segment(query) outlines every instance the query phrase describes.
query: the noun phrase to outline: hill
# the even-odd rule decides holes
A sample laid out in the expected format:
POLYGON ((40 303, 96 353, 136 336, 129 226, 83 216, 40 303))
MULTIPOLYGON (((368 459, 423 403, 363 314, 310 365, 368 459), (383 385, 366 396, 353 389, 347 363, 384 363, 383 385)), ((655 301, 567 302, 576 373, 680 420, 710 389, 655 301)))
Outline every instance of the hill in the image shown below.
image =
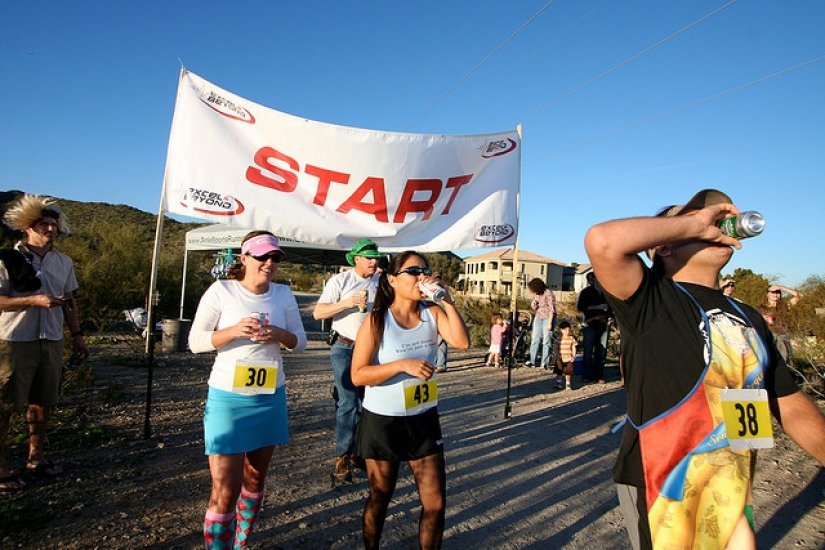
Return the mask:
MULTIPOLYGON (((102 329, 109 321, 122 317, 122 310, 145 306, 149 284, 156 219, 155 215, 126 205, 97 202, 81 202, 53 196, 68 218, 71 234, 58 240, 58 248, 69 255, 75 263, 80 288, 77 297, 87 329, 102 329)), ((180 299, 185 233, 203 224, 184 223, 165 217, 158 268, 159 312, 162 317, 177 317, 180 299)), ((192 290, 188 305, 194 309, 197 298, 209 282, 208 269, 203 272, 196 264, 186 283, 192 290)), ((0 246, 10 247, 22 236, 0 223, 0 246)), ((0 215, 4 215, 10 203, 24 192, 17 190, 0 191, 0 215)))

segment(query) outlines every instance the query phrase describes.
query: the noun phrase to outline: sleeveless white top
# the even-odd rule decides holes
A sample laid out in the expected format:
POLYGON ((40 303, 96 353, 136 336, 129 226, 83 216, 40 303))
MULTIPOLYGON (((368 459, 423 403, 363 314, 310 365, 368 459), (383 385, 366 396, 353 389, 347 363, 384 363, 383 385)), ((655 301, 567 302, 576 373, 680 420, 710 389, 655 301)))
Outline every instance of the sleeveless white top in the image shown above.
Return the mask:
MULTIPOLYGON (((385 316, 383 337, 377 353, 377 363, 382 364, 405 358, 421 359, 433 364, 435 363, 437 351, 438 333, 435 319, 427 306, 420 305, 421 320, 417 326, 408 330, 398 325, 390 311, 385 316)), ((387 416, 407 416, 411 414, 405 407, 403 383, 408 380, 422 381, 405 373, 400 373, 378 385, 366 386, 362 407, 371 412, 387 416)), ((434 403, 416 408, 413 414, 418 414, 437 405, 434 403)))

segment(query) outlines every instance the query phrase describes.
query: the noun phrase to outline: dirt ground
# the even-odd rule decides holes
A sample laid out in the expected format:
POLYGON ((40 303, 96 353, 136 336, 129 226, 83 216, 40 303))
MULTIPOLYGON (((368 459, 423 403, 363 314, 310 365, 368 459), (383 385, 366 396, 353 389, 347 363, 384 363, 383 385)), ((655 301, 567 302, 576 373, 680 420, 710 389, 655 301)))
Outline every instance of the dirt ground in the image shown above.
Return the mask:
MULTIPOLYGON (((95 342, 90 376, 73 382, 50 430, 50 454, 66 468, 59 478, 31 482, 22 492, 0 496, 0 548, 202 548, 201 525, 210 485, 202 438, 202 414, 212 354, 158 353, 154 361, 150 437, 145 438, 147 372, 138 342, 108 338, 95 342)), ((449 370, 438 379, 448 473, 448 506, 444 548, 628 548, 610 472, 619 438, 608 430, 623 414, 623 395, 615 368, 608 368, 608 384, 580 386, 573 392, 555 392, 545 370, 514 368, 508 393, 508 370, 483 367, 483 349, 450 353, 449 370)), ((360 516, 367 490, 364 475, 359 471, 353 484, 332 488, 330 478, 334 448, 334 404, 330 396, 332 381, 327 349, 315 324, 306 321, 312 340, 305 353, 286 356, 291 444, 276 449, 268 480, 265 508, 251 538, 251 548, 360 548, 360 516)), ((777 448, 762 453, 754 489, 759 548, 825 549, 825 471, 778 431, 777 448)), ((417 548, 417 496, 408 471, 403 468, 382 539, 385 548, 417 548)), ((12 466, 22 467, 25 448, 20 424, 10 452, 12 466)), ((311 308, 312 297, 303 296, 300 301, 311 308)))

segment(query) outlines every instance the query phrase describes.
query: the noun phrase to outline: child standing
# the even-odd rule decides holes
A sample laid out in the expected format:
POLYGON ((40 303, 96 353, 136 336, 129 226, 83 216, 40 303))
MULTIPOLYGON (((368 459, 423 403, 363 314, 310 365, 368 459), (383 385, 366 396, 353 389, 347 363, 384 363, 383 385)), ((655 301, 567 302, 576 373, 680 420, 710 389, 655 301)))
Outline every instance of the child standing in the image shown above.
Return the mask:
POLYGON ((565 387, 568 390, 572 390, 571 381, 573 370, 573 366, 576 354, 576 341, 572 334, 572 328, 569 321, 564 320, 560 322, 558 326, 561 334, 559 345, 559 352, 557 356, 557 368, 558 378, 556 382, 556 389, 561 389, 565 387), (565 383, 562 382, 562 376, 564 377, 565 383))
POLYGON ((490 338, 490 346, 486 366, 492 366, 499 367, 501 347, 503 336, 507 326, 500 314, 494 314, 491 319, 492 324, 490 338))

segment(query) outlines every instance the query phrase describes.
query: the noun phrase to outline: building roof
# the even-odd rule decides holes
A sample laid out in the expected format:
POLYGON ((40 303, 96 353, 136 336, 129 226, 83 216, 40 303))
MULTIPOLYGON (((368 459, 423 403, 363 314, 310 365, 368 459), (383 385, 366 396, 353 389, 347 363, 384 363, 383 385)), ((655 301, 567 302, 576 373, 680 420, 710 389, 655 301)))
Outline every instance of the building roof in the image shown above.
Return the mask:
MULTIPOLYGON (((503 248, 486 253, 481 255, 464 258, 464 262, 469 262, 489 260, 508 260, 512 261, 513 257, 513 248, 503 248)), ((563 266, 569 266, 569 263, 544 256, 522 249, 518 250, 518 261, 523 262, 542 263, 553 264, 563 266)))

